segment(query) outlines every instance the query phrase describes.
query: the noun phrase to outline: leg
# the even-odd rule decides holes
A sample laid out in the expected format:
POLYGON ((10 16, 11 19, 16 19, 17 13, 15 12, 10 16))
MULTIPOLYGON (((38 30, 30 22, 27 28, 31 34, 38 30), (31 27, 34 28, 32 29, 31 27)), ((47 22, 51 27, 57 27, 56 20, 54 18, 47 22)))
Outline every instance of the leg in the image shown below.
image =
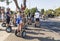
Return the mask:
POLYGON ((10 19, 7 19, 7 25, 6 23, 7 27, 11 25, 8 24, 10 23, 10 19))

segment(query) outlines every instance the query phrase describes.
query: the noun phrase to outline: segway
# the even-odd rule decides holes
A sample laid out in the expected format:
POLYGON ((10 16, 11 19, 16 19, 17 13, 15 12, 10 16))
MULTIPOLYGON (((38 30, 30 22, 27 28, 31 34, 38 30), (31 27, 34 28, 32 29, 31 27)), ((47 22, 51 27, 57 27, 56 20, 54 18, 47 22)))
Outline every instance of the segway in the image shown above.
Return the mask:
POLYGON ((6 27, 6 23, 2 23, 2 27, 6 27))
POLYGON ((12 31, 12 27, 10 26, 9 25, 6 29, 6 32, 10 33, 12 31))
POLYGON ((22 30, 17 32, 17 30, 16 28, 15 34, 18 38, 19 37, 25 38, 26 34, 26 32, 23 28, 22 30))

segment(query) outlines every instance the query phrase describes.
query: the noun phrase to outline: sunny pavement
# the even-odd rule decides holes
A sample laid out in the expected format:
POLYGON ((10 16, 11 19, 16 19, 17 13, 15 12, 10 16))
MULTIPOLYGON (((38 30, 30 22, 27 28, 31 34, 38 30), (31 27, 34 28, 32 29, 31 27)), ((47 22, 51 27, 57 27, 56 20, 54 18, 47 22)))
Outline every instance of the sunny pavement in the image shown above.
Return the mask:
MULTIPOLYGON (((10 33, 8 33, 4 30, 7 28, 0 26, 0 41, 60 41, 60 32, 56 32, 52 30, 44 28, 43 25, 41 28, 37 28, 36 26, 36 28, 32 26, 32 28, 30 25, 26 31, 26 37, 24 38, 19 37, 15 36, 14 32, 10 33)), ((16 27, 12 28, 15 30, 16 27)))
POLYGON ((51 30, 42 28, 38 28, 32 27, 28 27, 28 29, 26 31, 26 37, 24 38, 18 37, 14 35, 16 34, 13 33, 8 36, 5 40, 6 41, 60 41, 60 34, 51 30))

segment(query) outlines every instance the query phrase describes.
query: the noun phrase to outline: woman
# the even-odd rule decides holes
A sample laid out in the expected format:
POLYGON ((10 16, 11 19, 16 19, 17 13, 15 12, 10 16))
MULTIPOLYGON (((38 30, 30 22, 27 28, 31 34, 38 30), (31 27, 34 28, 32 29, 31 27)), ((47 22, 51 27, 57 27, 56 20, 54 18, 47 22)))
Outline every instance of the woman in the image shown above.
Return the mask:
POLYGON ((16 22, 18 27, 17 32, 21 31, 23 26, 22 17, 21 12, 18 12, 17 15, 17 21, 16 22))

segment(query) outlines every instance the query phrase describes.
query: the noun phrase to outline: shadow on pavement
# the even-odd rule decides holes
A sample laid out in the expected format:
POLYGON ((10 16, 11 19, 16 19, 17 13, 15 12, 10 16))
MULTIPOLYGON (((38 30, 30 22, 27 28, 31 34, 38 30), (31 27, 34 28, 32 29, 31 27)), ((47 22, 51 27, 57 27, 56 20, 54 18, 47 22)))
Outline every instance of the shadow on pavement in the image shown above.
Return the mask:
POLYGON ((40 41, 60 41, 60 40, 54 40, 54 38, 50 39, 49 37, 42 38, 44 37, 37 37, 27 36, 23 39, 31 40, 32 39, 38 39, 40 41))
POLYGON ((0 31, 7 31, 4 29, 0 29, 0 31))
POLYGON ((56 32, 60 32, 60 22, 54 22, 48 21, 50 22, 44 21, 45 22, 41 21, 41 26, 46 29, 52 30, 56 32))

